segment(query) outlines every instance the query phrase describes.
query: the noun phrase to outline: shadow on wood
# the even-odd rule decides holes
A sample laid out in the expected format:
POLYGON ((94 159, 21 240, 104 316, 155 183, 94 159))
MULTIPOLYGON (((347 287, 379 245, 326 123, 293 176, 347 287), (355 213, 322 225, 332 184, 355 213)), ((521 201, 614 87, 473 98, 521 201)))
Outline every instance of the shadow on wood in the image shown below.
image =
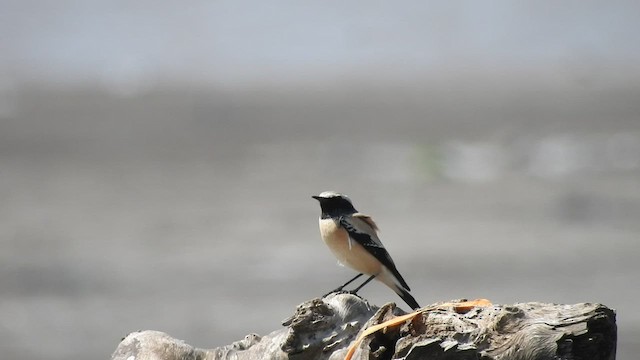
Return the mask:
MULTIPOLYGON (((615 360, 617 334, 614 311, 600 304, 583 303, 572 305, 562 305, 531 302, 508 305, 496 305, 475 308, 460 314, 450 307, 437 307, 401 324, 367 336, 356 348, 354 359, 388 359, 404 357, 408 359, 442 359, 458 360, 477 359, 578 359, 615 360)), ((160 359, 167 360, 190 359, 214 360, 219 359, 343 359, 360 332, 404 313, 392 303, 379 308, 370 305, 364 300, 351 294, 331 294, 322 299, 313 299, 298 306, 294 315, 283 322, 284 327, 262 337, 252 334, 232 344, 212 349, 195 348, 162 332, 146 331, 132 333, 125 337, 112 355, 112 360, 145 359, 160 359)))

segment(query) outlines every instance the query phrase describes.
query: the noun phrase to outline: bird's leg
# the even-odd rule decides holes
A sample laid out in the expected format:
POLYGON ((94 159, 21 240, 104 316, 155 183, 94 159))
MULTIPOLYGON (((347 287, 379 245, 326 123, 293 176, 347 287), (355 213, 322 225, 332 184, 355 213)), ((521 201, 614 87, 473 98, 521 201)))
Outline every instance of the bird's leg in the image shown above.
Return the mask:
POLYGON ((352 294, 357 294, 357 292, 372 280, 377 276, 375 275, 371 275, 368 279, 355 289, 352 291, 349 292, 352 294))
POLYGON ((360 274, 356 275, 356 276, 345 283, 337 288, 322 296, 325 297, 330 294, 342 291, 343 288, 357 279, 363 275, 361 272, 360 274))

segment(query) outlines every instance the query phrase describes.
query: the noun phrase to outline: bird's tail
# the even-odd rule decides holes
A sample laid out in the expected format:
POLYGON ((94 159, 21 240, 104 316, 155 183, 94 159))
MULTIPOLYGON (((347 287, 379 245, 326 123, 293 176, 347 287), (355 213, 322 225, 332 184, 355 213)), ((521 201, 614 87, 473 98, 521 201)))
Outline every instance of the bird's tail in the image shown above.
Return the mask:
POLYGON ((419 309, 420 306, 415 299, 409 292, 409 291, 400 285, 393 275, 388 269, 384 268, 384 270, 375 278, 377 279, 389 287, 397 294, 413 309, 419 309))
POLYGON ((413 296, 406 290, 402 288, 398 287, 398 289, 396 292, 412 309, 416 310, 420 308, 421 307, 417 302, 413 296))

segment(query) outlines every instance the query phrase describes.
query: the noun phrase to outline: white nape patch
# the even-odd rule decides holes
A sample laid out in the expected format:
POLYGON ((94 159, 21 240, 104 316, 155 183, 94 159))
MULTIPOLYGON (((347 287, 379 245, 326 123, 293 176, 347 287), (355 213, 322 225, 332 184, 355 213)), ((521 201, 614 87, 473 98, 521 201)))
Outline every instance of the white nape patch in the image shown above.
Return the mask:
POLYGON ((344 195, 334 191, 325 191, 321 193, 317 196, 324 198, 340 197, 344 195))
POLYGON ((351 199, 347 196, 343 194, 333 191, 325 191, 317 195, 321 198, 329 199, 330 198, 335 198, 337 197, 342 198, 346 200, 350 203, 352 203, 351 199))

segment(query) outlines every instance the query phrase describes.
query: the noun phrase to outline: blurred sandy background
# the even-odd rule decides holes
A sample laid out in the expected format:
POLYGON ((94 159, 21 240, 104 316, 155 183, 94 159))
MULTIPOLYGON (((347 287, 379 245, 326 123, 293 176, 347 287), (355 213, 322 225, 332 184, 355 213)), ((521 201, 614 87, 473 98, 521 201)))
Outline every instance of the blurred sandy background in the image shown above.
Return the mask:
MULTIPOLYGON (((291 0, 268 3, 257 1, 175 2, 161 5, 151 1, 0 1, 0 289, 0 352, 5 359, 107 359, 125 334, 138 329, 159 329, 202 348, 225 345, 253 331, 263 335, 277 328, 299 303, 324 293, 354 275, 338 265, 320 239, 317 228, 318 204, 309 197, 329 188, 349 194, 359 210, 374 215, 381 227, 381 236, 421 304, 452 299, 486 297, 497 303, 536 301, 563 303, 600 302, 618 310, 619 359, 634 359, 640 351, 640 314, 635 303, 640 291, 640 82, 639 3, 575 1, 471 2, 300 2, 291 0)), ((375 282, 360 293, 378 306, 400 298, 375 282)))

